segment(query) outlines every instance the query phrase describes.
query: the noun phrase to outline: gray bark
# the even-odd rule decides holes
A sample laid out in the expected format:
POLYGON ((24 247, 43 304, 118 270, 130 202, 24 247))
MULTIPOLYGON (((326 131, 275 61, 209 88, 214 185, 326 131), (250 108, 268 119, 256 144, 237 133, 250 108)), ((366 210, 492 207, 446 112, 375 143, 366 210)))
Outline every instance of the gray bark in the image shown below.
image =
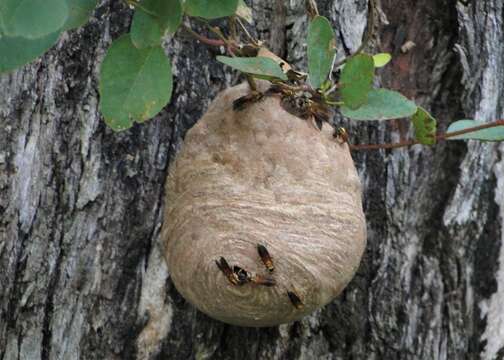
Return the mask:
MULTIPOLYGON (((239 79, 213 59, 219 51, 179 38, 167 41, 167 51, 173 59, 175 84, 172 102, 153 120, 118 134, 107 129, 99 115, 97 85, 99 64, 111 40, 127 30, 131 13, 119 1, 101 3, 89 25, 69 33, 42 59, 0 80, 0 359, 405 359, 489 359, 504 358, 504 251, 502 246, 504 221, 504 145, 473 143, 441 143, 431 148, 419 147, 390 151, 357 152, 353 154, 362 179, 369 236, 367 250, 356 278, 336 301, 300 322, 267 329, 236 328, 214 321, 194 309, 174 290, 158 247, 163 207, 163 185, 169 164, 187 131, 197 120, 216 93, 239 79)), ((489 120, 502 117, 504 98, 503 4, 501 0, 473 0, 468 3, 435 0, 411 1, 382 0, 379 35, 374 48, 395 54, 393 64, 380 72, 382 84, 400 90, 438 116, 443 131, 451 121, 465 117, 489 120), (411 39, 417 46, 404 54, 399 47, 411 39)), ((304 66, 307 22, 302 0, 280 1, 253 0, 256 26, 260 38, 272 41, 271 47, 296 66, 304 66)), ((366 0, 319 1, 319 11, 330 18, 337 32, 339 57, 357 48, 366 25, 366 0)), ((354 143, 395 141, 412 134, 406 122, 398 121, 386 124, 345 123, 354 143)))

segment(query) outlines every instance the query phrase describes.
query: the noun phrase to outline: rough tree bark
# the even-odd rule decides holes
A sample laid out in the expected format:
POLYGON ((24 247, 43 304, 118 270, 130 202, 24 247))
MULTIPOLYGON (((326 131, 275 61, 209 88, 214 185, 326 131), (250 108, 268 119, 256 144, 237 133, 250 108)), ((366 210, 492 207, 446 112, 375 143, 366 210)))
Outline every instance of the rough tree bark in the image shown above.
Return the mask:
MULTIPOLYGON (((183 300, 174 289, 160 255, 158 243, 163 205, 163 186, 169 163, 186 133, 218 91, 239 79, 213 60, 218 51, 187 40, 168 40, 167 51, 173 58, 176 81, 172 103, 152 121, 117 134, 106 128, 98 111, 97 77, 99 64, 110 41, 128 29, 131 12, 119 1, 105 1, 99 6, 91 22, 82 29, 66 34, 44 58, 0 80, 0 359, 464 359, 491 359, 504 357, 504 236, 504 145, 443 143, 431 148, 416 146, 409 149, 353 153, 363 182, 369 236, 366 254, 356 278, 335 302, 300 322, 267 329, 235 328, 207 318, 183 300)), ((442 130, 453 120, 466 117, 488 120, 502 117, 504 98, 503 4, 501 0, 471 0, 467 4, 450 0, 381 0, 380 35, 374 47, 394 54, 393 64, 381 72, 381 83, 404 92, 438 116, 442 130), (417 45, 405 54, 400 48, 408 40, 417 45)), ((252 1, 260 38, 272 40, 271 47, 295 65, 305 66, 305 40, 307 25, 303 0, 252 1)), ((319 11, 330 18, 338 34, 338 56, 357 48, 366 25, 366 0, 319 1, 319 11)), ((400 121, 387 124, 346 124, 354 142, 392 142, 411 133, 407 124, 400 121)))

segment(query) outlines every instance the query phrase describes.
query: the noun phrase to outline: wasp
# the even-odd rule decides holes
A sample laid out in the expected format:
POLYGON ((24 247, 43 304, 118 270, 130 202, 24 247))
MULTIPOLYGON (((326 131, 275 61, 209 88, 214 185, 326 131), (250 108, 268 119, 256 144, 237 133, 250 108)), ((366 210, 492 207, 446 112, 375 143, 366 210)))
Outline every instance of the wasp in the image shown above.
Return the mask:
POLYGON ((268 276, 264 276, 257 274, 252 274, 248 272, 244 269, 238 266, 234 266, 233 269, 234 274, 238 277, 238 285, 242 285, 249 282, 254 284, 259 285, 270 287, 276 285, 276 281, 272 278, 268 276))
POLYGON ((219 261, 215 261, 218 267, 224 274, 232 285, 241 285, 240 277, 233 271, 227 262, 224 257, 220 257, 219 261))
POLYGON ((309 107, 308 111, 311 117, 312 116, 313 117, 316 125, 319 130, 322 130, 323 122, 328 122, 331 114, 329 108, 322 104, 318 102, 311 100, 309 103, 309 107))
POLYGON ((265 96, 271 96, 279 94, 284 94, 285 91, 280 85, 276 84, 272 84, 265 93, 265 96))
POLYGON ((284 92, 282 98, 281 105, 284 109, 291 114, 306 120, 309 118, 308 108, 308 104, 309 98, 304 95, 299 95, 294 93, 288 92, 284 92))
POLYGON ((236 265, 231 268, 223 256, 218 260, 220 261, 215 261, 217 266, 224 274, 231 284, 236 286, 240 286, 250 282, 259 285, 266 286, 270 287, 276 285, 276 281, 272 278, 267 276, 263 276, 256 274, 252 274, 248 272, 244 269, 236 265))
POLYGON ((295 308, 299 310, 303 308, 304 306, 304 305, 301 300, 299 295, 293 290, 291 291, 287 291, 287 294, 291 302, 295 308))
POLYGON ((273 272, 274 271, 274 267, 272 259, 266 247, 260 244, 257 244, 257 249, 260 257, 263 263, 269 272, 273 272))
POLYGON ((234 267, 233 265, 233 272, 236 276, 238 279, 238 285, 242 285, 246 283, 251 281, 251 277, 249 273, 244 269, 240 267, 235 265, 234 267))
POLYGON ((276 285, 276 281, 272 277, 255 274, 256 275, 254 275, 250 277, 250 281, 255 284, 264 286, 271 287, 276 285))
POLYGON ((251 91, 250 93, 239 98, 233 101, 233 110, 236 111, 242 111, 248 106, 254 103, 258 102, 262 100, 264 96, 264 94, 258 91, 251 91))
POLYGON ((321 131, 323 123, 329 121, 331 113, 329 108, 316 98, 311 98, 312 95, 307 95, 305 92, 300 94, 290 95, 285 95, 282 99, 281 105, 287 112, 306 120, 313 119, 317 128, 321 131))
POLYGON ((348 133, 345 128, 341 127, 340 127, 336 129, 333 136, 338 139, 341 143, 347 143, 348 141, 348 133))

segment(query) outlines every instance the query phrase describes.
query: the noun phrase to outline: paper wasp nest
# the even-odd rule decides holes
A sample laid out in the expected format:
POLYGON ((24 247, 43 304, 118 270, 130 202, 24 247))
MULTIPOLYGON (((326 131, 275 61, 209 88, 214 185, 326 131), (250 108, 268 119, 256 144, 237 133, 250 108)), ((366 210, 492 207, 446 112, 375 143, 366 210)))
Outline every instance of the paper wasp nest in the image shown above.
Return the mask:
POLYGON ((281 107, 279 96, 268 96, 238 112, 232 109, 232 101, 249 93, 248 86, 243 84, 222 92, 202 118, 187 134, 185 142, 170 171, 166 186, 166 210, 162 235, 165 247, 165 255, 173 282, 183 297, 209 316, 227 323, 244 326, 271 326, 299 319, 328 303, 342 291, 357 270, 366 243, 366 226, 361 204, 361 187, 348 147, 333 138, 333 128, 325 123, 321 132, 310 122, 290 114, 281 107))

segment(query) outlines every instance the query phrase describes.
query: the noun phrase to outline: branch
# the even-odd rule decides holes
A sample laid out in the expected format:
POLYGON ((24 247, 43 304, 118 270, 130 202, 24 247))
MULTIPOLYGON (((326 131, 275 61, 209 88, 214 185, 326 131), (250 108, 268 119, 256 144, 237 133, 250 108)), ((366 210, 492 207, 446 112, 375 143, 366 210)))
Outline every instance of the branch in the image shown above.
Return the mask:
POLYGON ((410 146, 417 144, 419 144, 419 142, 415 140, 408 140, 401 142, 397 143, 377 144, 361 144, 357 145, 349 144, 350 150, 369 150, 388 149, 392 149, 410 146))
MULTIPOLYGON (((437 141, 441 141, 457 136, 466 134, 477 131, 500 126, 504 126, 504 120, 496 120, 496 121, 478 126, 457 131, 446 133, 437 134, 435 137, 437 141)), ((407 140, 399 143, 374 144, 349 145, 351 150, 367 150, 388 149, 392 149, 411 146, 421 143, 417 140, 407 140)))
POLYGON ((189 27, 184 24, 181 24, 185 31, 186 31, 195 38, 202 43, 207 45, 214 46, 218 47, 226 45, 224 41, 219 39, 211 39, 197 33, 189 27))
POLYGON ((229 54, 233 57, 235 57, 237 53, 240 53, 239 47, 232 41, 229 39, 224 35, 219 27, 213 27, 208 21, 204 21, 200 19, 199 20, 201 21, 205 24, 208 29, 220 38, 220 39, 224 44, 229 54))

